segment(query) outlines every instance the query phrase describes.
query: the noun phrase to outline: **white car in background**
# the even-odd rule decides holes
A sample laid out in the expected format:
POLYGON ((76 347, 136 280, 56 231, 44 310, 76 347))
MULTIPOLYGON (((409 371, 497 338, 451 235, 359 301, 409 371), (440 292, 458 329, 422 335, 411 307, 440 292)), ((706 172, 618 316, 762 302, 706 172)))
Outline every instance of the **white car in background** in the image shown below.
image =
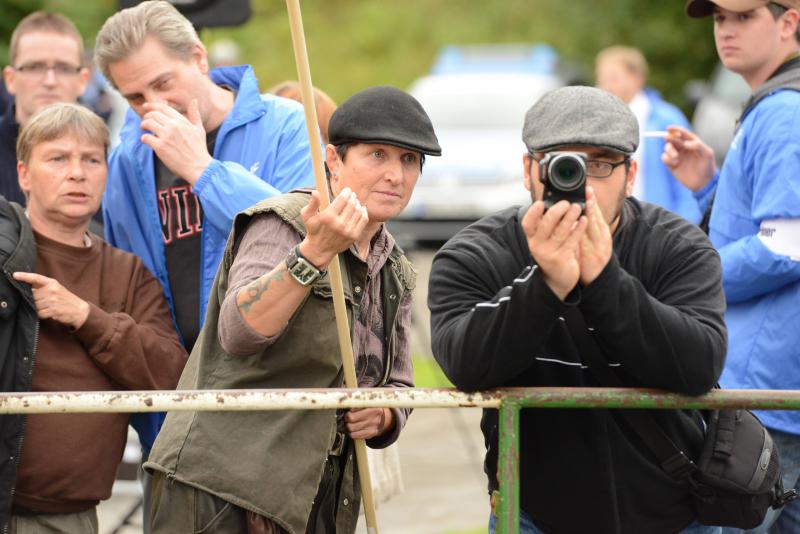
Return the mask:
POLYGON ((446 241, 466 225, 484 216, 513 205, 520 205, 530 201, 530 196, 523 184, 522 156, 526 150, 520 136, 525 113, 543 94, 565 84, 556 74, 521 72, 468 72, 430 75, 417 80, 408 91, 420 101, 430 117, 443 151, 442 157, 428 157, 408 207, 388 225, 401 245, 446 241))

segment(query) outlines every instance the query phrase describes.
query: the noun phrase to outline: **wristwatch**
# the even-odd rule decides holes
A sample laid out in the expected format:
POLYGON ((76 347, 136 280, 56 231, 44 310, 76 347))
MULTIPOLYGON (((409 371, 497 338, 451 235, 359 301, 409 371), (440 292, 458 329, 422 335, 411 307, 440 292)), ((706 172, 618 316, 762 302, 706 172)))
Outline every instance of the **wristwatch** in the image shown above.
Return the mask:
POLYGON ((308 286, 324 275, 326 271, 322 271, 301 254, 299 250, 299 245, 295 245, 289 252, 286 259, 287 268, 292 277, 299 283, 304 286, 308 286))

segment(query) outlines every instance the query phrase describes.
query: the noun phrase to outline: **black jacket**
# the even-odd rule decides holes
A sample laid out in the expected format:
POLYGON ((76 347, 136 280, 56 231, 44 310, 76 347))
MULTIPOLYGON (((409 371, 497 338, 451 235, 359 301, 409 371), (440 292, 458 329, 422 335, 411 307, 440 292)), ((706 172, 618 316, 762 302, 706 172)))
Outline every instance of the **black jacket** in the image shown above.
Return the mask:
MULTIPOLYGON (((36 247, 32 231, 22 208, 0 197, 0 263, 2 270, 0 277, 0 390, 7 392, 30 392, 39 323, 30 286, 12 279, 12 273, 18 271, 35 272, 36 247)), ((0 415, 0 531, 6 532, 13 495, 19 453, 21 449, 25 418, 21 415, 0 415)))
MULTIPOLYGON (((721 372, 727 349, 720 258, 703 233, 695 226, 662 208, 630 199, 625 202, 620 225, 614 236, 614 256, 598 278, 589 286, 575 289, 563 303, 552 293, 532 259, 519 220, 525 209, 512 208, 481 220, 460 232, 442 248, 433 261, 429 291, 433 353, 451 381, 461 389, 472 390, 511 386, 597 386, 574 345, 563 318, 568 307, 579 308, 605 357, 624 383, 632 387, 654 387, 693 395, 711 390, 721 372)), ((657 465, 649 450, 612 410, 564 409, 527 409, 521 413, 520 471, 521 505, 542 531, 550 533, 675 533, 695 520, 686 485, 672 481, 657 465)), ((704 439, 699 413, 672 410, 653 412, 661 425, 682 449, 696 455, 704 439)), ((487 447, 486 467, 490 489, 497 488, 497 411, 485 410, 482 425, 487 447)))

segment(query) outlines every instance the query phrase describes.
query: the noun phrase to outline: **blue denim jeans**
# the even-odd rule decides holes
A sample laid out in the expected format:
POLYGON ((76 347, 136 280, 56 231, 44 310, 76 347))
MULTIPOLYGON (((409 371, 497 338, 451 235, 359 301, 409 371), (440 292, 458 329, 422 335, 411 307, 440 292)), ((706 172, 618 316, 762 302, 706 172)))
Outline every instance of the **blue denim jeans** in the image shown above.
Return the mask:
MULTIPOLYGON (((749 530, 742 530, 728 527, 723 530, 724 534, 740 534, 744 533, 751 534, 793 534, 800 533, 800 499, 797 499, 778 510, 768 510, 766 517, 759 527, 749 530)), ((800 440, 800 436, 770 429, 769 431, 779 452, 781 462, 783 486, 786 490, 794 488, 800 492, 800 440)))
MULTIPOLYGON (((702 525, 698 523, 693 523, 679 534, 722 534, 722 527, 702 525)), ((522 510, 520 510, 520 534, 543 534, 533 523, 528 515, 522 510)), ((490 514, 488 529, 488 534, 495 534, 496 520, 495 516, 490 514)))

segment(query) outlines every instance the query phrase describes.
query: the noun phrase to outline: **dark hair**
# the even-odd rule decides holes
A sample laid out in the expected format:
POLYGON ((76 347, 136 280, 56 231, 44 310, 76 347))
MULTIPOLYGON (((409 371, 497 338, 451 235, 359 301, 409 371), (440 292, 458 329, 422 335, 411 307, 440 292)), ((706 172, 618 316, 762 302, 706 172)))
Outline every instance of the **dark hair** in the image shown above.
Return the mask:
MULTIPOLYGON (((336 145, 335 148, 336 152, 340 159, 344 162, 347 153, 350 148, 354 146, 359 143, 344 143, 346 144, 336 145)), ((425 154, 420 153, 420 172, 422 172, 425 160, 425 154)))
MULTIPOLYGON (((781 16, 788 11, 788 7, 778 4, 774 2, 769 2, 766 6, 771 13, 774 19, 777 20, 781 16)), ((796 29, 795 34, 795 38, 798 43, 800 43, 800 22, 796 29)))

